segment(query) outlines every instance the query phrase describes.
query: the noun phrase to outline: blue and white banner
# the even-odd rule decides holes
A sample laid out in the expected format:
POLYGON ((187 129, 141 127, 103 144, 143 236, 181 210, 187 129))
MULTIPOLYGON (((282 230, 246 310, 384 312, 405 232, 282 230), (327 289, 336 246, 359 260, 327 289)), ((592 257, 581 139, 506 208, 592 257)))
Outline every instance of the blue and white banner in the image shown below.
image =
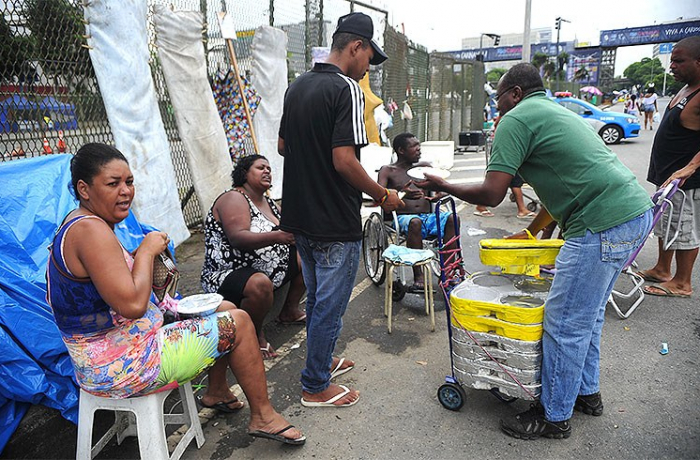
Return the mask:
MULTIPOLYGON (((476 49, 468 49, 456 51, 446 52, 459 60, 476 60, 479 54, 483 54, 485 62, 521 60, 522 56, 522 45, 514 45, 512 46, 506 46, 476 49)), ((548 56, 556 56, 562 52, 570 53, 574 51, 574 42, 559 42, 559 52, 557 52, 557 43, 541 43, 531 45, 531 57, 538 53, 542 53, 548 56)))
POLYGON ((601 31, 600 38, 600 47, 613 47, 674 42, 676 42, 684 38, 696 35, 700 35, 700 21, 688 21, 669 24, 601 31))

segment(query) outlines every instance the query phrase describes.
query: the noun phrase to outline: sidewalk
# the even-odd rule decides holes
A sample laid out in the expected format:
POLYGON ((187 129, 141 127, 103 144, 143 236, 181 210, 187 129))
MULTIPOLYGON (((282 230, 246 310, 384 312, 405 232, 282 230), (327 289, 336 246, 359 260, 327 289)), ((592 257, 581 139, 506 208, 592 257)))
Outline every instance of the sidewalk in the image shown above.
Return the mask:
MULTIPOLYGON (((269 389, 273 404, 293 423, 301 427, 309 439, 304 447, 295 448, 247 436, 247 408, 240 413, 214 416, 204 426, 206 442, 200 450, 193 443, 184 454, 183 459, 270 459, 283 457, 291 460, 348 459, 462 458, 605 459, 700 458, 700 370, 698 352, 700 345, 700 321, 697 299, 672 299, 648 297, 629 320, 622 321, 609 309, 603 334, 601 372, 601 388, 605 403, 605 414, 597 418, 576 413, 572 419, 573 435, 567 440, 518 441, 504 436, 498 428, 499 418, 528 408, 526 400, 506 405, 485 391, 466 388, 467 402, 460 412, 447 411, 437 402, 436 391, 451 371, 444 304, 436 294, 436 332, 430 332, 430 323, 423 310, 422 297, 409 295, 394 304, 393 334, 388 335, 382 310, 383 289, 368 282, 361 266, 336 353, 356 360, 357 368, 339 378, 339 383, 358 388, 362 394, 359 404, 342 410, 305 408, 300 405, 299 375, 305 355, 304 328, 267 323, 269 340, 285 354, 268 369, 269 389), (660 342, 668 343, 669 355, 659 354, 660 342)), ((2 458, 75 458, 76 427, 46 408, 33 408, 3 454, 2 458)), ((477 247, 480 238, 500 237, 523 227, 523 221, 515 218, 515 205, 507 200, 494 210, 495 218, 474 217, 468 205, 461 214, 465 263, 471 272, 481 269, 477 247), (467 237, 468 228, 483 229, 487 234, 467 237)), ((203 256, 202 234, 195 234, 176 251, 182 276, 181 292, 186 295, 199 292, 199 272, 203 256)), ((119 447, 113 441, 98 458, 139 458, 136 438, 129 438, 119 447)), ((649 241, 640 256, 640 266, 647 267, 656 256, 655 242, 649 241)), ((700 286, 698 271, 693 277, 694 286, 700 286)))

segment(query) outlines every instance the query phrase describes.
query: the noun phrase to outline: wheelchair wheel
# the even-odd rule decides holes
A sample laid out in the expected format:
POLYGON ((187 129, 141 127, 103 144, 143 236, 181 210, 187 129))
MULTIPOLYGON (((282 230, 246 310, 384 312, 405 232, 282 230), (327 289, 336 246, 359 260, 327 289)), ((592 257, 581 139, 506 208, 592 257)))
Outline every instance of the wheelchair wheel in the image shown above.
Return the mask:
POLYGON ((378 286, 382 284, 385 278, 384 263, 382 258, 382 254, 389 244, 388 237, 381 215, 377 213, 372 213, 365 223, 363 230, 363 260, 367 276, 371 279, 374 284, 378 286))

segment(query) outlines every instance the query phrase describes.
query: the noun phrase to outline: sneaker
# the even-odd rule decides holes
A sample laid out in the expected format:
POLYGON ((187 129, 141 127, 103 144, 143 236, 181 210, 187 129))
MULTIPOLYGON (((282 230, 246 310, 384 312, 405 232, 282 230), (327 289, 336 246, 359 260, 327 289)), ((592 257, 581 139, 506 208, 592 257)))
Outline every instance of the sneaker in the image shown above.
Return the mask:
POLYGON ((576 398, 574 409, 589 415, 598 416, 602 416, 604 407, 602 400, 601 394, 602 393, 598 392, 593 394, 584 396, 580 395, 576 398))
POLYGON ((557 422, 550 422, 545 419, 544 410, 539 402, 533 403, 528 411, 500 420, 501 429, 504 433, 512 437, 525 440, 531 440, 543 437, 560 439, 567 438, 571 435, 571 428, 568 420, 557 422))

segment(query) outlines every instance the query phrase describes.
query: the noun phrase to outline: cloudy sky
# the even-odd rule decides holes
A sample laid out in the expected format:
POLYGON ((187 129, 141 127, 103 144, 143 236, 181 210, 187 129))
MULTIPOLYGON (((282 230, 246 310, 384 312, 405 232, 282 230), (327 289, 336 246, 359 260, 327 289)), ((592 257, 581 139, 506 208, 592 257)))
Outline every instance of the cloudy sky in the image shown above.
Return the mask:
MULTIPOLYGON (((484 1, 458 0, 371 0, 366 3, 388 10, 390 24, 401 30, 402 23, 408 37, 431 50, 448 51, 461 49, 461 38, 478 36, 482 33, 505 34, 523 32, 526 0, 490 0, 484 1)), ((554 29, 555 17, 561 17, 572 22, 562 24, 560 41, 571 41, 575 39, 595 45, 600 43, 600 31, 657 24, 675 20, 680 17, 687 19, 700 17, 700 0, 585 0, 581 2, 562 0, 532 0, 531 28, 552 27, 553 38, 557 36, 554 29)), ((652 54, 651 46, 618 48, 616 74, 620 74, 628 65, 652 54)))

